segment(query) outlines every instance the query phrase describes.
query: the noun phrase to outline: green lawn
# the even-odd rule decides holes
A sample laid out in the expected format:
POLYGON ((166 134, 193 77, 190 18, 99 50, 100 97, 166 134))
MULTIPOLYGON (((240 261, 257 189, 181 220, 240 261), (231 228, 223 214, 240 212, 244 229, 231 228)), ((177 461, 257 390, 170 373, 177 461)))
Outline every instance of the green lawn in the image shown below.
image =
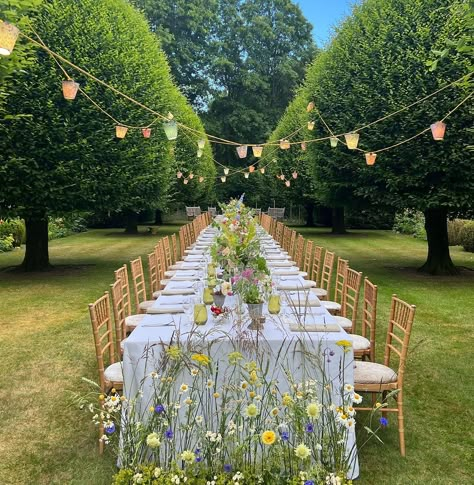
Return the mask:
MULTIPOLYGON (((21 262, 22 251, 0 254, 0 325, 2 330, 0 388, 0 483, 63 484, 108 484, 115 468, 111 456, 97 456, 97 432, 89 423, 88 416, 71 405, 67 391, 85 389, 81 376, 96 379, 95 360, 87 304, 97 299, 113 280, 113 270, 133 258, 150 252, 159 236, 126 236, 118 230, 95 230, 51 242, 51 260, 58 268, 51 273, 28 275, 1 270, 21 262)), ((425 242, 384 231, 355 231, 345 236, 333 236, 323 231, 301 229, 302 233, 349 260, 352 267, 361 271, 379 286, 378 357, 382 355, 390 295, 394 293, 418 307, 412 337, 405 392, 407 453, 406 459, 399 458, 396 420, 391 417, 389 428, 383 432, 384 445, 371 443, 360 452, 361 484, 468 484, 474 473, 471 400, 474 393, 472 373, 472 327, 474 311, 474 255, 453 247, 452 254, 455 264, 468 268, 458 277, 435 278, 419 275, 414 269, 423 262, 426 250, 425 242)), ((177 231, 177 225, 160 228, 161 235, 177 231)))

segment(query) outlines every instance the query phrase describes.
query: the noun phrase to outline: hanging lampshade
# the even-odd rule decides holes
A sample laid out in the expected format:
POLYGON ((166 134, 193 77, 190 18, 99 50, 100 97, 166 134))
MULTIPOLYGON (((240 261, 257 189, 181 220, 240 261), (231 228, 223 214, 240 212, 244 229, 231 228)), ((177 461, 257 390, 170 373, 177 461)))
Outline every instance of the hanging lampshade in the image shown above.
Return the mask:
POLYGON ((203 154, 203 150, 202 149, 198 149, 197 152, 197 157, 200 158, 201 158, 203 154))
POLYGON ((305 142, 302 142, 301 144, 301 148, 304 152, 305 150, 306 152, 307 146, 305 142))
POLYGON ((248 146, 246 145, 241 145, 243 146, 238 146, 236 149, 239 157, 241 158, 245 158, 247 155, 248 146))
POLYGON ((291 183, 290 180, 286 180, 285 183, 286 187, 290 187, 291 183))
POLYGON ((224 175, 228 175, 229 173, 229 168, 225 167, 223 171, 224 171, 224 175))
POLYGON ((202 176, 200 176, 198 180, 199 180, 199 183, 202 183, 204 181, 204 177, 202 176))
POLYGON ((265 172, 265 167, 261 167, 263 168, 260 168, 260 171, 263 175, 265 172))
POLYGON ((252 173, 255 171, 255 167, 256 166, 252 165, 250 166, 249 167, 249 172, 252 173))
POLYGON ((297 171, 293 171, 292 175, 293 179, 297 179, 298 175, 298 172, 297 171))
POLYGON ((443 140, 444 138, 446 128, 446 124, 441 121, 438 121, 430 126, 432 133, 433 139, 437 141, 443 140))
POLYGON ((226 177, 225 176, 221 176, 221 182, 224 183, 226 182, 226 177))
POLYGON ((307 124, 307 126, 308 130, 312 131, 314 129, 315 123, 314 121, 309 121, 307 124))
POLYGON ((0 55, 6 56, 10 55, 14 48, 17 39, 19 35, 19 30, 16 26, 4 21, 0 23, 0 55))
POLYGON ((306 107, 307 112, 311 112, 314 108, 315 106, 314 101, 313 103, 312 101, 308 103, 307 108, 306 107))
POLYGON ((261 157, 263 149, 263 146, 257 145, 259 146, 252 146, 253 155, 256 157, 261 157))
POLYGON ((140 131, 142 131, 142 134, 144 138, 150 138, 151 134, 151 128, 144 128, 140 131))
POLYGON ((365 156, 367 165, 374 165, 376 160, 377 154, 372 152, 368 153, 365 153, 365 156))
POLYGON ((285 139, 281 139, 280 142, 280 149, 289 149, 291 145, 290 145, 289 141, 285 139))
POLYGON ((332 148, 336 148, 338 144, 338 140, 339 141, 337 137, 332 136, 331 138, 330 136, 330 145, 332 148))
POLYGON ((191 172, 188 177, 190 178, 188 179, 193 179, 194 178, 194 174, 191 172))
POLYGON ((169 120, 171 121, 164 122, 163 125, 164 130, 168 140, 175 140, 177 137, 178 126, 175 120, 169 120))
POLYGON ((178 171, 176 175, 178 179, 181 178, 182 178, 183 174, 181 171, 178 171))
POLYGON ((127 134, 128 128, 124 126, 120 125, 116 125, 116 137, 121 139, 125 138, 126 134, 127 134))
POLYGON ((204 139, 199 139, 198 142, 198 147, 199 149, 203 149, 205 146, 206 140, 204 139))
POLYGON ((357 133, 351 132, 353 133, 348 133, 344 135, 348 149, 356 149, 358 145, 359 139, 359 134, 357 133))
POLYGON ((73 80, 64 80, 63 79, 62 84, 63 95, 66 100, 74 100, 76 97, 78 90, 80 86, 79 83, 78 83, 73 80))
POLYGON ((284 174, 281 174, 280 176, 280 180, 283 180, 281 181, 285 180, 285 178, 284 174))
POLYGON ((247 180, 249 177, 250 173, 248 172, 244 172, 244 176, 247 180))
POLYGON ((189 182, 188 178, 184 178, 183 181, 183 182, 186 186, 189 182))

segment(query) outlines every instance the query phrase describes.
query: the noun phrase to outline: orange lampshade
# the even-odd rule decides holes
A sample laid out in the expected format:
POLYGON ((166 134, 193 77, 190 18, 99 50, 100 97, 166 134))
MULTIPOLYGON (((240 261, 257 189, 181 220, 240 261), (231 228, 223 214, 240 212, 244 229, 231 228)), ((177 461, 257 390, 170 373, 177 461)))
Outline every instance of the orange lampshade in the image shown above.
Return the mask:
POLYGON ((124 126, 120 125, 116 125, 116 137, 121 139, 125 138, 126 134, 127 134, 128 128, 124 126))
POLYGON ((176 175, 178 179, 181 178, 182 178, 183 174, 181 171, 178 171, 176 175))
POLYGON ((437 141, 443 140, 444 138, 446 128, 446 124, 441 121, 438 121, 430 126, 432 133, 433 139, 437 141))
POLYGON ((257 145, 259 146, 252 146, 253 155, 256 157, 261 157, 263 149, 263 146, 257 145))
POLYGON ((293 179, 297 179, 298 175, 298 172, 297 171, 293 171, 292 175, 293 179))
POLYGON ((291 145, 290 145, 289 141, 285 139, 281 139, 280 142, 280 148, 283 149, 289 149, 291 145))
POLYGON ((194 174, 191 172, 188 177, 190 178, 188 179, 193 179, 194 178, 194 174))
POLYGON ((151 128, 144 128, 140 131, 142 131, 142 134, 144 138, 150 138, 151 134, 151 128))
POLYGON ((256 166, 252 165, 250 166, 249 167, 249 172, 252 173, 255 171, 255 167, 256 166))
POLYGON ((306 107, 307 112, 311 112, 314 108, 315 106, 314 101, 313 103, 312 101, 308 103, 307 108, 306 107))
POLYGON ((241 145, 243 146, 238 146, 236 149, 239 157, 241 158, 245 158, 247 155, 248 146, 246 145, 241 145))
POLYGON ((221 182, 224 183, 226 182, 226 177, 225 176, 221 176, 221 182))
POLYGON ((76 82, 72 80, 64 80, 63 79, 62 84, 63 95, 66 100, 73 100, 75 99, 80 86, 79 83, 76 82))
POLYGON ((360 134, 356 133, 351 132, 353 133, 348 133, 344 135, 348 149, 356 149, 358 145, 359 139, 359 135, 360 134))
POLYGON ((301 144, 301 148, 304 152, 307 148, 307 146, 305 142, 302 142, 301 144))
POLYGON ((4 21, 2 23, 0 20, 0 55, 6 56, 10 55, 14 48, 17 39, 19 35, 19 29, 14 25, 4 21))
POLYGON ((376 160, 377 154, 373 152, 369 152, 371 153, 365 153, 365 156, 367 165, 374 165, 376 160))
POLYGON ((315 123, 314 121, 309 121, 307 124, 307 126, 308 130, 312 131, 314 129, 315 123))
POLYGON ((244 172, 244 176, 247 180, 249 177, 250 173, 248 172, 244 172))
POLYGON ((336 148, 338 144, 338 140, 339 141, 337 137, 332 136, 331 138, 330 136, 330 145, 332 148, 336 148))
POLYGON ((186 186, 189 182, 190 181, 186 178, 185 179, 184 177, 183 182, 186 186))
POLYGON ((280 176, 280 180, 283 180, 281 181, 285 180, 285 178, 284 174, 281 174, 280 176))

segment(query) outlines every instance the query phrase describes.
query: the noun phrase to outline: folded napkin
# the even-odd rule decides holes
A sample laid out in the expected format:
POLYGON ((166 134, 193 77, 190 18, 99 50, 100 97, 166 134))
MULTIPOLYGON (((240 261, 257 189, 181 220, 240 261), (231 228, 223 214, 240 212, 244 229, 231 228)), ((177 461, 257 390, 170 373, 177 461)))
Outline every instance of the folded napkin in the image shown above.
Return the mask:
POLYGON ((181 295, 176 295, 174 296, 160 296, 157 301, 159 306, 160 305, 178 305, 183 304, 185 298, 181 295))
POLYGON ((203 256, 201 255, 188 255, 183 258, 185 262, 199 262, 203 261, 203 256))
POLYGON ((151 307, 147 310, 147 314, 166 314, 181 313, 185 312, 182 306, 177 306, 165 305, 163 306, 151 307))
POLYGON ((139 327, 151 327, 168 326, 174 324, 173 319, 169 314, 157 314, 151 315, 146 317, 140 322, 139 327))
POLYGON ((290 261, 268 261, 267 265, 270 267, 292 267, 294 266, 294 262, 290 261))
POLYGON ((193 282, 191 281, 172 281, 167 285, 166 289, 188 289, 193 287, 193 282))
POLYGON ((319 298, 313 293, 309 292, 292 292, 286 297, 289 301, 290 305, 302 307, 308 306, 315 307, 320 307, 321 305, 319 298))
POLYGON ((296 267, 296 269, 292 269, 288 268, 289 269, 278 269, 273 271, 272 274, 275 276, 298 276, 300 272, 296 267))
POLYGON ((160 291, 162 296, 177 295, 194 295, 195 293, 194 289, 192 288, 164 288, 166 289, 160 291))
POLYGON ((202 249, 189 249, 185 250, 185 253, 189 255, 202 255, 204 254, 204 250, 202 249))
POLYGON ((286 260, 288 259, 287 256, 280 254, 271 254, 266 257, 266 259, 269 261, 282 260, 286 260))
POLYGON ((176 273, 171 279, 171 281, 175 282, 184 281, 195 281, 199 280, 199 277, 196 275, 181 275, 180 273, 176 273))
POLYGON ((299 291, 311 288, 311 282, 306 280, 300 279, 302 280, 296 280, 290 281, 280 282, 277 287, 279 290, 288 291, 294 290, 299 291))
POLYGON ((200 267, 200 265, 195 262, 184 262, 181 267, 182 269, 191 270, 198 270, 200 267))
POLYGON ((289 325, 291 332, 340 332, 341 330, 338 324, 309 324, 301 325, 293 323, 289 325))

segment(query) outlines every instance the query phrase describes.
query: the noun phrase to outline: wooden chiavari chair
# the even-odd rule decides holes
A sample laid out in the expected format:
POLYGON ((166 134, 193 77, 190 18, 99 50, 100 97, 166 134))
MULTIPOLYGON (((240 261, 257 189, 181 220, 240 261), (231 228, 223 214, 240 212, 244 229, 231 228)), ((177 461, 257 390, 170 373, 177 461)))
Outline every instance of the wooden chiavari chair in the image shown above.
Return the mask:
POLYGON ((296 232, 295 230, 291 230, 290 232, 290 236, 289 249, 287 249, 288 252, 291 259, 295 258, 294 257, 295 248, 296 238, 296 232))
POLYGON ((160 296, 161 292, 159 291, 160 287, 160 280, 158 276, 158 270, 155 252, 147 254, 148 262, 148 268, 149 284, 150 290, 152 294, 153 299, 157 299, 160 296))
POLYGON ((176 264, 178 260, 178 245, 177 240, 176 233, 173 233, 171 236, 172 248, 172 264, 176 264))
MULTIPOLYGON (((331 287, 333 268, 335 256, 334 252, 326 251, 325 253, 322 271, 321 274, 321 286, 317 286, 316 288, 311 288, 311 290, 321 301, 325 301, 329 292, 331 287)), ((313 262, 313 274, 312 278, 314 282, 315 281, 314 277, 318 270, 314 270, 317 259, 318 246, 315 250, 313 262)))
POLYGON ((165 260, 165 270, 168 270, 172 265, 172 256, 170 242, 168 235, 167 237, 162 238, 163 244, 163 248, 165 260))
MULTIPOLYGON (((405 302, 393 294, 392 299, 383 364, 367 361, 357 361, 354 370, 354 385, 356 392, 369 392, 375 400, 378 393, 382 393, 383 401, 387 400, 387 394, 392 391, 397 391, 393 396, 396 401, 396 407, 387 406, 382 409, 383 416, 387 413, 397 413, 400 447, 400 452, 402 456, 406 455, 403 408, 403 388, 408 348, 416 307, 405 302), (398 368, 396 373, 393 369, 392 360, 394 354, 398 360, 398 368)), ((357 407, 357 410, 365 410, 372 411, 373 408, 365 407, 357 407)))
POLYGON ((147 300, 146 291, 146 286, 141 256, 137 259, 130 261, 131 269, 132 284, 134 289, 135 300, 136 308, 139 313, 146 313, 147 309, 153 306, 155 300, 147 300))
POLYGON ((130 286, 129 283, 127 266, 124 264, 123 266, 114 272, 115 277, 115 281, 120 281, 124 300, 124 306, 126 313, 125 322, 127 331, 132 331, 141 321, 145 315, 143 314, 132 314, 130 286))
POLYGON ((305 241, 304 237, 300 234, 297 239, 296 244, 295 252, 293 258, 296 263, 296 266, 301 269, 303 267, 304 253, 305 241))
POLYGON ((123 353, 124 343, 127 337, 127 328, 125 322, 126 316, 126 308, 120 281, 115 281, 115 283, 110 285, 111 291, 111 296, 113 312, 115 324, 115 347, 116 351, 120 350, 121 355, 123 353))
POLYGON ((344 297, 346 279, 347 271, 349 267, 349 261, 338 257, 336 276, 336 280, 334 294, 334 300, 330 301, 324 301, 322 304, 330 313, 336 315, 341 312, 342 304, 344 297))
POLYGON ((313 255, 313 250, 314 242, 311 240, 307 240, 306 245, 305 252, 304 250, 303 264, 302 271, 307 275, 304 277, 312 279, 311 278, 311 267, 313 255))
POLYGON ((276 226, 275 237, 275 241, 281 245, 283 242, 282 237, 283 239, 283 225, 282 223, 277 221, 276 226))
POLYGON ((343 301, 341 307, 341 316, 336 316, 337 323, 345 330, 351 333, 355 333, 356 324, 357 320, 359 303, 362 278, 362 273, 347 267, 343 293, 343 301))

